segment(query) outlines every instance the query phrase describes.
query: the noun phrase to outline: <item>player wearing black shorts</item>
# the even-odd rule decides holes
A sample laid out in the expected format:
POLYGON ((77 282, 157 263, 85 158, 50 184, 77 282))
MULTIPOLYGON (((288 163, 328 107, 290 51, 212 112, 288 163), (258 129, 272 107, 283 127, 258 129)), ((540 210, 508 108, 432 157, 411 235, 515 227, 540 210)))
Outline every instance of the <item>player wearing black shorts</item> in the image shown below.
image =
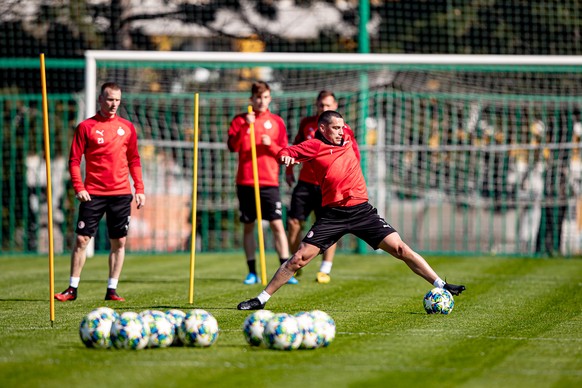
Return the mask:
MULTIPOLYGON (((252 84, 250 101, 252 106, 252 111, 248 113, 243 113, 234 117, 229 127, 227 144, 230 151, 238 153, 238 164, 236 180, 240 214, 240 219, 243 224, 243 245, 248 269, 248 273, 243 283, 249 285, 259 282, 256 269, 256 242, 254 237, 256 220, 256 207, 254 189, 254 180, 250 126, 253 125, 255 137, 256 162, 258 166, 258 183, 260 192, 261 210, 262 217, 268 221, 274 237, 274 244, 281 264, 289 258, 289 250, 287 237, 282 219, 282 211, 279 190, 279 182, 280 166, 276 158, 278 151, 288 145, 286 127, 281 117, 268 111, 271 100, 270 88, 267 83, 259 81, 252 84)), ((289 283, 296 284, 297 280, 290 276, 289 283)))
POLYGON ((95 235, 100 221, 105 214, 109 239, 119 239, 127 236, 129 227, 131 211, 131 203, 134 195, 128 194, 127 195, 107 196, 101 196, 93 195, 90 201, 82 202, 79 207, 79 212, 77 222, 76 233, 80 235, 92 237, 95 235))
POLYGON ((71 255, 71 263, 69 287, 64 291, 54 295, 55 299, 65 302, 75 300, 82 270, 86 260, 86 249, 91 239, 95 234, 100 221, 105 214, 111 247, 109 258, 109 275, 105 300, 124 301, 117 293, 117 286, 124 262, 126 238, 128 232, 133 195, 129 178, 130 174, 134 182, 135 198, 138 209, 144 206, 146 201, 144 190, 140 157, 138 151, 136 131, 132 123, 118 116, 117 111, 121 101, 121 89, 117 84, 109 82, 102 85, 99 100, 100 109, 96 115, 81 122, 77 127, 74 134, 69 157, 69 170, 76 196, 80 203, 75 242, 71 255), (82 178, 81 165, 84 156, 85 162, 85 179, 82 178))
MULTIPOLYGON (((322 198, 320 185, 316 178, 311 164, 305 163, 301 167, 296 185, 292 193, 290 208, 287 216, 287 221, 290 251, 297 251, 301 240, 301 232, 304 224, 309 215, 314 212, 317 220, 318 213, 321 208, 321 202, 322 198)), ((337 110, 338 102, 333 92, 328 90, 321 90, 316 99, 316 115, 303 118, 300 123, 298 131, 293 143, 295 145, 307 140, 313 139, 317 130, 317 122, 320 114, 329 110, 337 110)), ((336 243, 324 250, 321 264, 316 276, 316 281, 321 284, 327 284, 332 280, 330 275, 336 250, 336 243)), ((292 164, 286 168, 286 181, 291 187, 295 182, 292 164)), ((343 131, 355 140, 355 135, 349 126, 345 123, 343 131)), ((352 140, 352 146, 358 158, 360 157, 359 150, 356 142, 352 140)))
POLYGON ((262 309, 273 294, 299 269, 306 265, 323 250, 332 245, 347 233, 351 233, 364 240, 374 249, 380 249, 405 262, 412 271, 436 287, 445 288, 455 296, 466 290, 464 286, 447 283, 438 276, 425 259, 404 243, 394 228, 378 215, 376 209, 369 204, 366 185, 358 160, 350 143, 353 139, 343 133, 344 121, 341 115, 335 111, 328 111, 321 114, 318 120, 318 130, 316 138, 281 150, 278 156, 282 164, 289 165, 299 162, 311 163, 322 190, 322 210, 319 218, 304 238, 299 248, 289 260, 281 265, 264 290, 255 298, 241 302, 237 307, 240 311, 262 309))

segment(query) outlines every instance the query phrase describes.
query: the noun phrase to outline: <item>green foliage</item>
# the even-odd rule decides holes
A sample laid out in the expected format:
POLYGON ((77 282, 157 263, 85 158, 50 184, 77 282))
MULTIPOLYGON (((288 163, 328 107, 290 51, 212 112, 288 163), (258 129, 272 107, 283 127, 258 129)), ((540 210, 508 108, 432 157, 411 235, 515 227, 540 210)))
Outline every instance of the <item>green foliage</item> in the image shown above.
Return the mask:
MULTIPOLYGON (((468 290, 456 299, 455 309, 450 316, 426 315, 423 310, 422 297, 431 286, 411 273, 403 263, 383 255, 337 256, 330 285, 318 285, 313 281, 320 259, 305 269, 298 286, 286 286, 272 298, 266 307, 275 312, 290 312, 318 309, 328 312, 336 321, 338 335, 328 349, 281 352, 247 346, 240 328, 248 313, 235 310, 236 303, 259 293, 261 286, 242 286, 246 266, 240 255, 198 255, 196 261, 194 305, 188 303, 189 255, 155 256, 128 255, 119 291, 127 303, 103 302, 107 275, 107 258, 101 255, 87 261, 76 302, 56 303, 56 319, 52 328, 49 318, 47 258, 14 257, 0 259, 1 320, 0 331, 0 382, 7 387, 149 386, 153 387, 202 386, 310 387, 329 386, 403 387, 454 386, 488 387, 495 386, 535 387, 556 386, 580 386, 582 382, 581 285, 582 261, 577 259, 434 258, 429 260, 442 277, 466 284, 468 290), (121 312, 174 308, 204 308, 218 319, 221 331, 217 344, 210 348, 177 348, 131 351, 86 349, 78 337, 78 326, 84 314, 97 307, 107 305, 121 312)), ((67 287, 68 257, 56 257, 56 291, 67 287)), ((269 276, 275 269, 275 257, 267 257, 269 276)))

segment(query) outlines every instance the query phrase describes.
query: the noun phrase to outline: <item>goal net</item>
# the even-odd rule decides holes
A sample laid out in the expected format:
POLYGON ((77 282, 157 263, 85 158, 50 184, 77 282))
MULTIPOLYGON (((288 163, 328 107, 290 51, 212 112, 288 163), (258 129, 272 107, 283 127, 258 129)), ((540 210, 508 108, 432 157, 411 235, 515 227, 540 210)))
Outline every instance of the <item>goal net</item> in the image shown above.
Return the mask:
MULTIPOLYGON (((133 212, 131 249, 161 251, 187 249, 190 232, 194 93, 200 93, 197 225, 199 248, 206 251, 241 249, 242 227, 238 220, 238 204, 235 192, 236 154, 229 153, 225 145, 230 119, 247 109, 252 81, 265 80, 271 85, 273 99, 271 110, 284 118, 292 142, 302 117, 314 114, 316 93, 326 88, 336 93, 342 114, 355 133, 362 152, 362 166, 368 185, 371 202, 414 248, 427 253, 578 254, 582 248, 580 185, 582 176, 581 147, 582 57, 302 54, 173 52, 169 53, 87 51, 86 101, 95 101, 100 83, 113 80, 123 88, 123 112, 138 128, 148 203, 147 211, 133 212)), ((349 236, 339 244, 342 250, 370 250, 349 236)), ((291 191, 281 175, 281 196, 288 205, 291 191)), ((89 103, 85 114, 93 115, 96 105, 89 103)))

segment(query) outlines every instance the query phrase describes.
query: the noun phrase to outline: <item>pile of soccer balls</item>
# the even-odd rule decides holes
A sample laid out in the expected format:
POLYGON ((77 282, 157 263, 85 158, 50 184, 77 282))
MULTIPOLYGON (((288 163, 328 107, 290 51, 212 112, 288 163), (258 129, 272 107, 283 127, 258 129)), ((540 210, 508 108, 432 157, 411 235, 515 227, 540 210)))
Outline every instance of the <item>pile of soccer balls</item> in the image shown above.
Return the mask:
POLYGON ((219 329, 216 319, 207 311, 200 309, 195 309, 186 313, 180 310, 172 309, 165 312, 154 310, 146 310, 139 313, 133 312, 124 312, 119 314, 109 307, 100 307, 90 312, 84 316, 80 324, 79 331, 81 340, 89 348, 106 348, 129 349, 137 350, 147 348, 162 348, 182 345, 200 347, 208 347, 215 343, 218 337, 219 329))
POLYGON ((429 314, 443 314, 447 315, 451 313, 453 309, 454 305, 454 300, 452 295, 449 291, 442 288, 432 288, 424 297, 423 303, 425 311, 429 314))
POLYGON ((249 315, 245 320, 243 326, 243 334, 247 342, 252 346, 264 346, 271 349, 280 350, 313 349, 329 346, 335 337, 335 322, 328 314, 320 310, 316 310, 309 312, 301 312, 294 315, 283 313, 274 313, 268 310, 258 310, 249 315))

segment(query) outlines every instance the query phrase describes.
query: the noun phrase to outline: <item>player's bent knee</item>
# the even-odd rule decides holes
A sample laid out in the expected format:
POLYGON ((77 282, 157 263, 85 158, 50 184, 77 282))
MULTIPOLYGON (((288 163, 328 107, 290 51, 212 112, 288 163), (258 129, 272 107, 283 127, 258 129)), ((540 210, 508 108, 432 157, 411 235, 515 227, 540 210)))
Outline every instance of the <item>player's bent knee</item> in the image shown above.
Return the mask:
POLYGON ((296 254, 290 258, 285 264, 286 268, 293 272, 295 272, 304 266, 303 262, 302 264, 301 256, 296 254))
POLYGON ((77 235, 76 242, 77 246, 83 249, 85 249, 89 243, 91 239, 91 236, 79 235, 77 235))
POLYGON ((300 221, 297 219, 288 219, 288 228, 291 230, 299 230, 301 227, 301 221, 300 221))

